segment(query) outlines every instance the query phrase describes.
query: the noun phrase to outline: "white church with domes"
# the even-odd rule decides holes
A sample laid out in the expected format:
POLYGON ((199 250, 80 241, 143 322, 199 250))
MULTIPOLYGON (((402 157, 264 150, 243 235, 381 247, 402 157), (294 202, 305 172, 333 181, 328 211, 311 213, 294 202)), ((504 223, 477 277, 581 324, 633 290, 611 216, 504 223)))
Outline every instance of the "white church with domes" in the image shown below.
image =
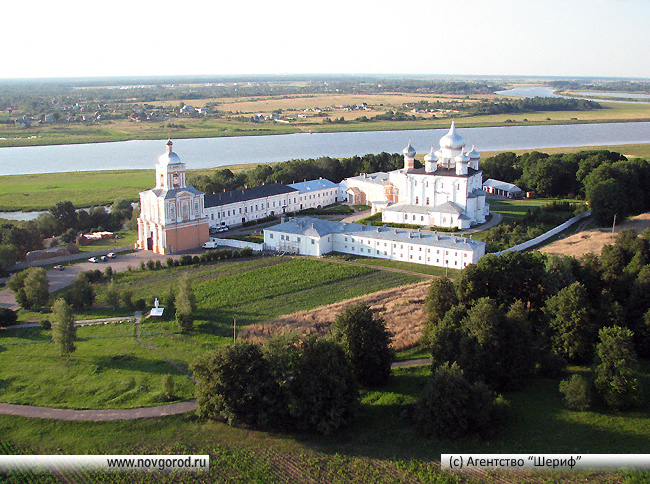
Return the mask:
POLYGON ((465 151, 466 141, 458 134, 453 121, 449 132, 440 139, 440 149, 434 152, 434 148, 424 157, 425 167, 419 169, 415 168, 415 151, 410 142, 403 151, 405 168, 385 173, 364 174, 343 180, 340 186, 345 192, 349 202, 357 204, 367 204, 372 206, 372 213, 382 212, 382 222, 464 229, 474 225, 484 223, 489 212, 489 206, 486 202, 486 193, 482 187, 482 172, 479 168, 480 154, 473 148, 469 151, 465 151))

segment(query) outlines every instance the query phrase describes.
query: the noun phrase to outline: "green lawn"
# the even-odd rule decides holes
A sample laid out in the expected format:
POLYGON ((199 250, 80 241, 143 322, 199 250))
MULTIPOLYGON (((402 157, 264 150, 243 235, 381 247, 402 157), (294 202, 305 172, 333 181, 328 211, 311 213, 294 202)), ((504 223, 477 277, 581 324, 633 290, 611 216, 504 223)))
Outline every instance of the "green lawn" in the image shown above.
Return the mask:
MULTIPOLYGON (((54 421, 0 416, 3 432, 0 449, 21 453, 118 454, 142 453, 149 454, 211 454, 209 482, 312 483, 452 483, 461 482, 456 474, 441 473, 436 462, 443 453, 644 453, 650 444, 649 404, 636 412, 614 413, 598 411, 572 412, 564 409, 557 389, 559 380, 536 379, 524 391, 505 395, 511 401, 512 415, 503 433, 488 441, 465 439, 457 442, 423 438, 411 424, 406 407, 418 399, 429 376, 428 367, 394 369, 392 381, 385 388, 362 391, 362 413, 351 427, 332 437, 295 433, 262 432, 241 428, 233 428, 218 422, 201 420, 190 414, 157 419, 149 419, 126 422, 67 422, 63 425, 54 421)), ((506 475, 507 482, 562 482, 633 483, 647 482, 648 473, 571 471, 546 473, 533 472, 515 477, 506 475)), ((140 474, 113 478, 102 475, 92 475, 91 482, 194 482, 195 475, 164 476, 140 474)), ((499 482, 499 475, 491 471, 488 482, 499 482)), ((467 475, 462 482, 480 482, 467 475)), ((648 383, 648 368, 644 368, 644 382, 648 383)), ((586 371, 583 367, 571 371, 586 371)))

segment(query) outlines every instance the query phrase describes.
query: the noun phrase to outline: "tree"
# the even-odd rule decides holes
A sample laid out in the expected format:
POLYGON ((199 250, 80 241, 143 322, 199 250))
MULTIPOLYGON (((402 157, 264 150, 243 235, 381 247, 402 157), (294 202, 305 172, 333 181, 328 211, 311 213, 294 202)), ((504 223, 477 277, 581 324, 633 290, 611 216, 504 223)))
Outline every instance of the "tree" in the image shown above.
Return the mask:
POLYGON ((528 381, 533 367, 532 336, 528 322, 528 314, 522 302, 514 303, 507 315, 498 307, 495 301, 489 298, 481 298, 469 309, 457 306, 448 311, 441 323, 433 327, 429 339, 432 355, 432 372, 445 363, 456 362, 464 372, 464 376, 471 382, 482 381, 496 389, 512 389, 519 388, 528 381))
POLYGON ((105 296, 105 300, 107 305, 114 309, 118 308, 120 304, 120 294, 119 290, 113 280, 111 280, 106 289, 105 296))
POLYGON ((92 306, 95 298, 95 294, 89 280, 88 276, 84 271, 80 271, 77 276, 70 289, 64 296, 65 299, 68 304, 76 308, 82 308, 92 306))
POLYGON ((59 202, 54 206, 49 209, 50 212, 56 221, 57 223, 57 230, 59 234, 71 228, 76 228, 78 220, 77 213, 73 204, 69 201, 62 201, 64 202, 59 202))
POLYGON ((225 347, 218 351, 201 357, 190 366, 197 382, 197 400, 200 416, 226 420, 230 425, 241 424, 269 427, 277 423, 283 414, 284 403, 280 387, 274 378, 259 346, 249 342, 240 342, 234 345, 225 347))
POLYGON ((590 392, 589 383, 586 378, 581 375, 574 374, 571 378, 560 381, 559 390, 564 396, 565 405, 572 410, 583 411, 588 410, 591 405, 590 392))
POLYGON ((184 276, 179 283, 179 290, 174 303, 176 320, 180 325, 182 331, 185 332, 193 330, 194 319, 194 315, 196 307, 195 297, 188 278, 184 276))
POLYGON ((15 293, 16 302, 25 310, 39 309, 47 304, 49 297, 49 293, 46 272, 43 268, 33 267, 15 274, 6 285, 15 293))
POLYGON ((600 341, 596 347, 594 386, 608 406, 616 410, 621 410, 638 405, 641 400, 641 390, 639 381, 634 375, 638 367, 638 363, 632 340, 633 334, 629 329, 616 326, 602 328, 599 332, 600 341))
POLYGON ((394 358, 394 351, 390 346, 392 334, 387 331, 384 322, 381 318, 375 319, 368 305, 364 303, 359 303, 346 309, 338 315, 332 325, 334 340, 340 344, 353 366, 358 381, 363 385, 370 386, 381 385, 387 383, 391 374, 391 365, 394 358))
POLYGON ((60 350, 61 354, 65 356, 69 362, 70 357, 70 353, 74 352, 76 348, 74 342, 76 338, 76 327, 74 326, 73 309, 62 299, 58 299, 54 304, 52 308, 53 312, 54 322, 52 326, 52 337, 54 342, 60 350))
POLYGON ((580 282, 575 282, 568 287, 561 289, 558 293, 547 300, 544 311, 548 318, 551 331, 551 343, 554 352, 572 362, 583 362, 592 355, 594 337, 591 320, 591 305, 584 286, 580 282))
POLYGON ((440 323, 443 319, 446 313, 454 306, 458 305, 458 300, 453 282, 447 278, 440 278, 432 280, 425 303, 425 312, 427 317, 424 330, 423 340, 427 342, 428 336, 433 327, 440 323))
POLYGON ((13 268, 18 260, 19 256, 19 250, 14 246, 10 244, 4 244, 4 243, 0 245, 0 276, 8 275, 9 270, 13 268))
POLYGON ((301 355, 291 379, 288 383, 290 415, 299 429, 330 435, 340 428, 349 424, 360 410, 358 387, 352 365, 346 357, 341 347, 332 342, 321 339, 309 338, 302 343, 301 355))
POLYGON ((494 394, 482 383, 471 383, 465 378, 463 370, 456 364, 445 363, 434 370, 422 398, 416 403, 415 416, 416 427, 421 433, 447 439, 456 439, 470 435, 479 435, 485 437, 492 435, 501 427, 505 419, 503 399, 497 401, 494 394))

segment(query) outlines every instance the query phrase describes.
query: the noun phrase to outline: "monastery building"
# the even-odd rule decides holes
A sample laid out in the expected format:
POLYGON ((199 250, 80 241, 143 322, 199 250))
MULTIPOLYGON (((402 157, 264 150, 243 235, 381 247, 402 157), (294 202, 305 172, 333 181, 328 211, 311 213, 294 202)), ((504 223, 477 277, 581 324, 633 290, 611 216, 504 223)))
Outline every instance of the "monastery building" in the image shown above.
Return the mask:
POLYGON ((415 168, 415 151, 410 142, 403 151, 405 168, 385 173, 364 174, 341 181, 341 187, 350 203, 371 205, 373 213, 382 212, 382 221, 386 222, 465 229, 473 225, 484 223, 489 212, 489 206, 486 202, 486 193, 482 187, 482 172, 479 168, 480 155, 474 148, 466 153, 464 149, 466 145, 465 141, 457 132, 453 121, 449 132, 440 139, 440 149, 434 152, 434 147, 425 157, 425 167, 419 169, 415 168))

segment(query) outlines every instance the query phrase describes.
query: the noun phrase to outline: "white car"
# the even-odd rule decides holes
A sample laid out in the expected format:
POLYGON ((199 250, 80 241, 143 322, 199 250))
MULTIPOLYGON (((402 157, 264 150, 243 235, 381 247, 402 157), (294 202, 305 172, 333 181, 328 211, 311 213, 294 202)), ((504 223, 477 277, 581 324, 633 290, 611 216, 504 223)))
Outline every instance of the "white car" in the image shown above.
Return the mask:
POLYGON ((88 262, 95 263, 99 262, 97 261, 99 260, 95 257, 92 257, 88 259, 88 262))
POLYGON ((108 253, 107 256, 108 258, 112 258, 111 259, 116 257, 116 254, 111 252, 112 253, 108 253))
POLYGON ((202 248, 207 249, 214 249, 218 247, 218 243, 215 241, 208 241, 202 245, 202 248))

